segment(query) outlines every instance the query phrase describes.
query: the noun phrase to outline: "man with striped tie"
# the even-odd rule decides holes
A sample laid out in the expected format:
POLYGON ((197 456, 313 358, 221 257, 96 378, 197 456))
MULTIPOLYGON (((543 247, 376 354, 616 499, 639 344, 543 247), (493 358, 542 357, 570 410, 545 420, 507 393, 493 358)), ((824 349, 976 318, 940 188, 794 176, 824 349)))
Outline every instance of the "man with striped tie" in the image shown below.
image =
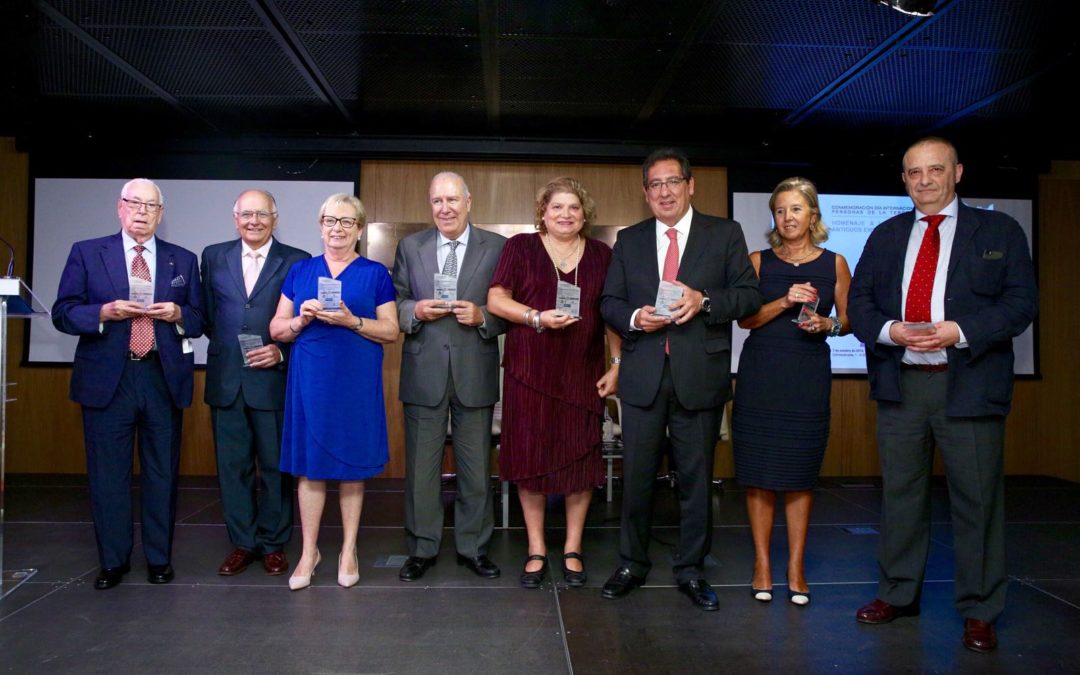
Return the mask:
POLYGON ((487 291, 505 240, 501 235, 476 228, 470 223, 471 195, 461 175, 443 171, 432 178, 428 198, 435 226, 404 238, 398 244, 393 273, 400 327, 404 334, 399 396, 404 405, 406 443, 405 525, 409 555, 398 576, 403 581, 418 581, 437 561, 444 523, 440 478, 448 421, 451 425, 457 481, 454 528, 457 562, 483 578, 497 578, 501 570, 486 555, 493 528, 490 460, 493 407, 499 398, 499 335, 506 331, 505 322, 487 311, 487 291), (441 286, 455 289, 452 302, 436 294, 435 281, 438 274, 441 286))
POLYGON ((950 498, 956 565, 955 603, 966 622, 962 642, 966 648, 984 653, 998 646, 994 623, 1004 608, 1007 581, 1004 556, 1003 466, 1005 417, 1010 407, 1013 383, 1013 339, 1027 328, 1037 312, 1037 291, 1028 242, 1016 220, 1002 213, 962 205, 954 189, 964 173, 954 146, 944 138, 930 137, 915 142, 904 155, 902 178, 916 209, 884 221, 870 236, 855 271, 849 298, 849 316, 856 336, 864 343, 872 397, 878 402, 877 437, 883 480, 878 598, 856 612, 857 621, 868 624, 888 623, 901 616, 917 616, 930 541, 930 482, 935 444, 942 450, 950 498))
POLYGON ((135 179, 124 185, 116 205, 122 230, 114 235, 74 243, 62 274, 51 319, 58 330, 79 337, 71 378, 70 397, 82 407, 89 488, 101 569, 94 586, 101 591, 117 585, 129 570, 133 543, 133 521, 130 482, 136 431, 139 439, 142 544, 149 583, 166 584, 174 578, 171 557, 183 410, 192 400, 194 355, 190 340, 201 335, 203 321, 200 279, 196 255, 154 236, 165 210, 159 186, 146 179, 135 179))

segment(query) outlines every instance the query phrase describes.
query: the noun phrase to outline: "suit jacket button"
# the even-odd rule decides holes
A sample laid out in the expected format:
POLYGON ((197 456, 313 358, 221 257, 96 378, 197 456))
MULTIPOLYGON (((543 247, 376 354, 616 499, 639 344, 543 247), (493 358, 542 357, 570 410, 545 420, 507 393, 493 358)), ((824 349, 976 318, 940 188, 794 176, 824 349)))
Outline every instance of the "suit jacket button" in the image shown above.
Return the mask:
POLYGON ((249 304, 245 304, 244 308, 246 309, 250 309, 251 307, 251 305, 249 304))

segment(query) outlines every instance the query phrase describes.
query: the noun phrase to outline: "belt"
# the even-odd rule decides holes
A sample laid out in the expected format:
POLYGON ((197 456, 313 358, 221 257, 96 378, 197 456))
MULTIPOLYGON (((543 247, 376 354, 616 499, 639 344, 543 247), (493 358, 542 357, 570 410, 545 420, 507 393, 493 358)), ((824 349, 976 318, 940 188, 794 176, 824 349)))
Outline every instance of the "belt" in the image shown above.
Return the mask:
POLYGON ((128 360, 135 361, 143 361, 158 360, 160 354, 155 350, 151 350, 145 355, 141 357, 137 356, 134 352, 128 351, 128 360))
POLYGON ((912 364, 902 363, 900 368, 907 370, 917 370, 929 373, 937 373, 946 372, 948 368, 948 364, 912 364))

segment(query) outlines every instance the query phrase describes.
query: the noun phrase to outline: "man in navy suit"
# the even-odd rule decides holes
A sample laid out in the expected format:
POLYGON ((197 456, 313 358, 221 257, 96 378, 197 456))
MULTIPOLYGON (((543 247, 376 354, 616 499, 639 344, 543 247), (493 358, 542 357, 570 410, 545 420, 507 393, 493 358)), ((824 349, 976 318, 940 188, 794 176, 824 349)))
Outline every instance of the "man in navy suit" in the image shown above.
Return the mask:
POLYGON ((643 583, 651 565, 648 555, 653 487, 668 438, 677 472, 680 509, 680 535, 673 570, 679 589, 704 611, 718 610, 718 598, 704 578, 704 561, 711 544, 711 508, 710 495, 714 453, 723 406, 730 397, 731 321, 755 313, 762 304, 756 274, 751 266, 743 233, 737 222, 696 212, 689 205, 695 186, 687 157, 670 147, 652 153, 643 163, 643 192, 654 217, 619 232, 602 297, 601 312, 606 322, 624 336, 619 388, 623 406, 624 490, 618 567, 602 588, 603 598, 621 597, 643 583), (681 298, 671 305, 671 317, 658 313, 654 304, 661 279, 671 280, 681 288, 681 298))
POLYGON ((271 193, 252 189, 241 194, 233 205, 233 219, 240 238, 206 247, 200 259, 206 321, 205 332, 209 338, 204 398, 211 411, 222 503, 227 530, 234 549, 219 566, 219 575, 237 575, 260 557, 267 575, 282 575, 290 567, 283 548, 290 538, 293 521, 293 485, 289 476, 279 471, 288 346, 270 341, 268 327, 277 307, 286 273, 295 262, 310 258, 310 254, 277 241, 273 236, 277 221, 277 205, 271 193), (257 337, 262 346, 242 352, 240 335, 257 337))
POLYGON ((963 646, 975 651, 992 651, 998 643, 993 623, 1003 611, 1006 591, 1003 494, 1004 427, 1013 391, 1013 339, 1029 326, 1037 312, 1037 288, 1028 243, 1018 223, 1006 214, 966 207, 954 192, 963 172, 955 147, 945 139, 933 137, 917 141, 904 154, 902 178, 916 209, 884 221, 870 235, 856 269, 850 291, 849 316, 856 336, 865 344, 871 394, 878 404, 877 435, 883 480, 878 598, 856 612, 859 623, 878 624, 918 614, 930 538, 930 482, 935 443, 941 449, 950 497, 956 566, 955 604, 965 619, 963 646))
POLYGON ((191 252, 154 237, 165 207, 159 186, 144 178, 125 183, 116 206, 122 230, 115 235, 74 243, 65 266, 51 317, 58 330, 78 337, 69 396, 82 406, 88 477, 101 569, 94 586, 101 591, 117 585, 128 571, 133 542, 132 501, 130 492, 133 446, 137 431, 139 440, 142 541, 150 583, 168 583, 174 576, 171 559, 183 408, 191 405, 194 358, 190 340, 202 334, 201 288, 196 257, 191 252), (152 303, 142 294, 132 299, 130 278, 140 279, 152 293, 152 303))

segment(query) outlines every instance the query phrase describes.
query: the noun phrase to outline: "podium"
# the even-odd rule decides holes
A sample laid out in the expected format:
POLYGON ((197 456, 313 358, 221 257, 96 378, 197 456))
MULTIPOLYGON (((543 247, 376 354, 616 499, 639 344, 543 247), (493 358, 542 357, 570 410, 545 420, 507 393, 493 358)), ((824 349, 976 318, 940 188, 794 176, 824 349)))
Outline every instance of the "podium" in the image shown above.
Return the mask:
POLYGON ((6 596, 28 580, 36 573, 37 569, 7 569, 4 564, 6 476, 5 472, 6 444, 7 403, 12 400, 8 396, 9 387, 7 361, 8 331, 8 320, 18 318, 48 317, 49 313, 20 278, 3 276, 0 280, 0 571, 2 571, 2 586, 0 586, 0 599, 6 596))

